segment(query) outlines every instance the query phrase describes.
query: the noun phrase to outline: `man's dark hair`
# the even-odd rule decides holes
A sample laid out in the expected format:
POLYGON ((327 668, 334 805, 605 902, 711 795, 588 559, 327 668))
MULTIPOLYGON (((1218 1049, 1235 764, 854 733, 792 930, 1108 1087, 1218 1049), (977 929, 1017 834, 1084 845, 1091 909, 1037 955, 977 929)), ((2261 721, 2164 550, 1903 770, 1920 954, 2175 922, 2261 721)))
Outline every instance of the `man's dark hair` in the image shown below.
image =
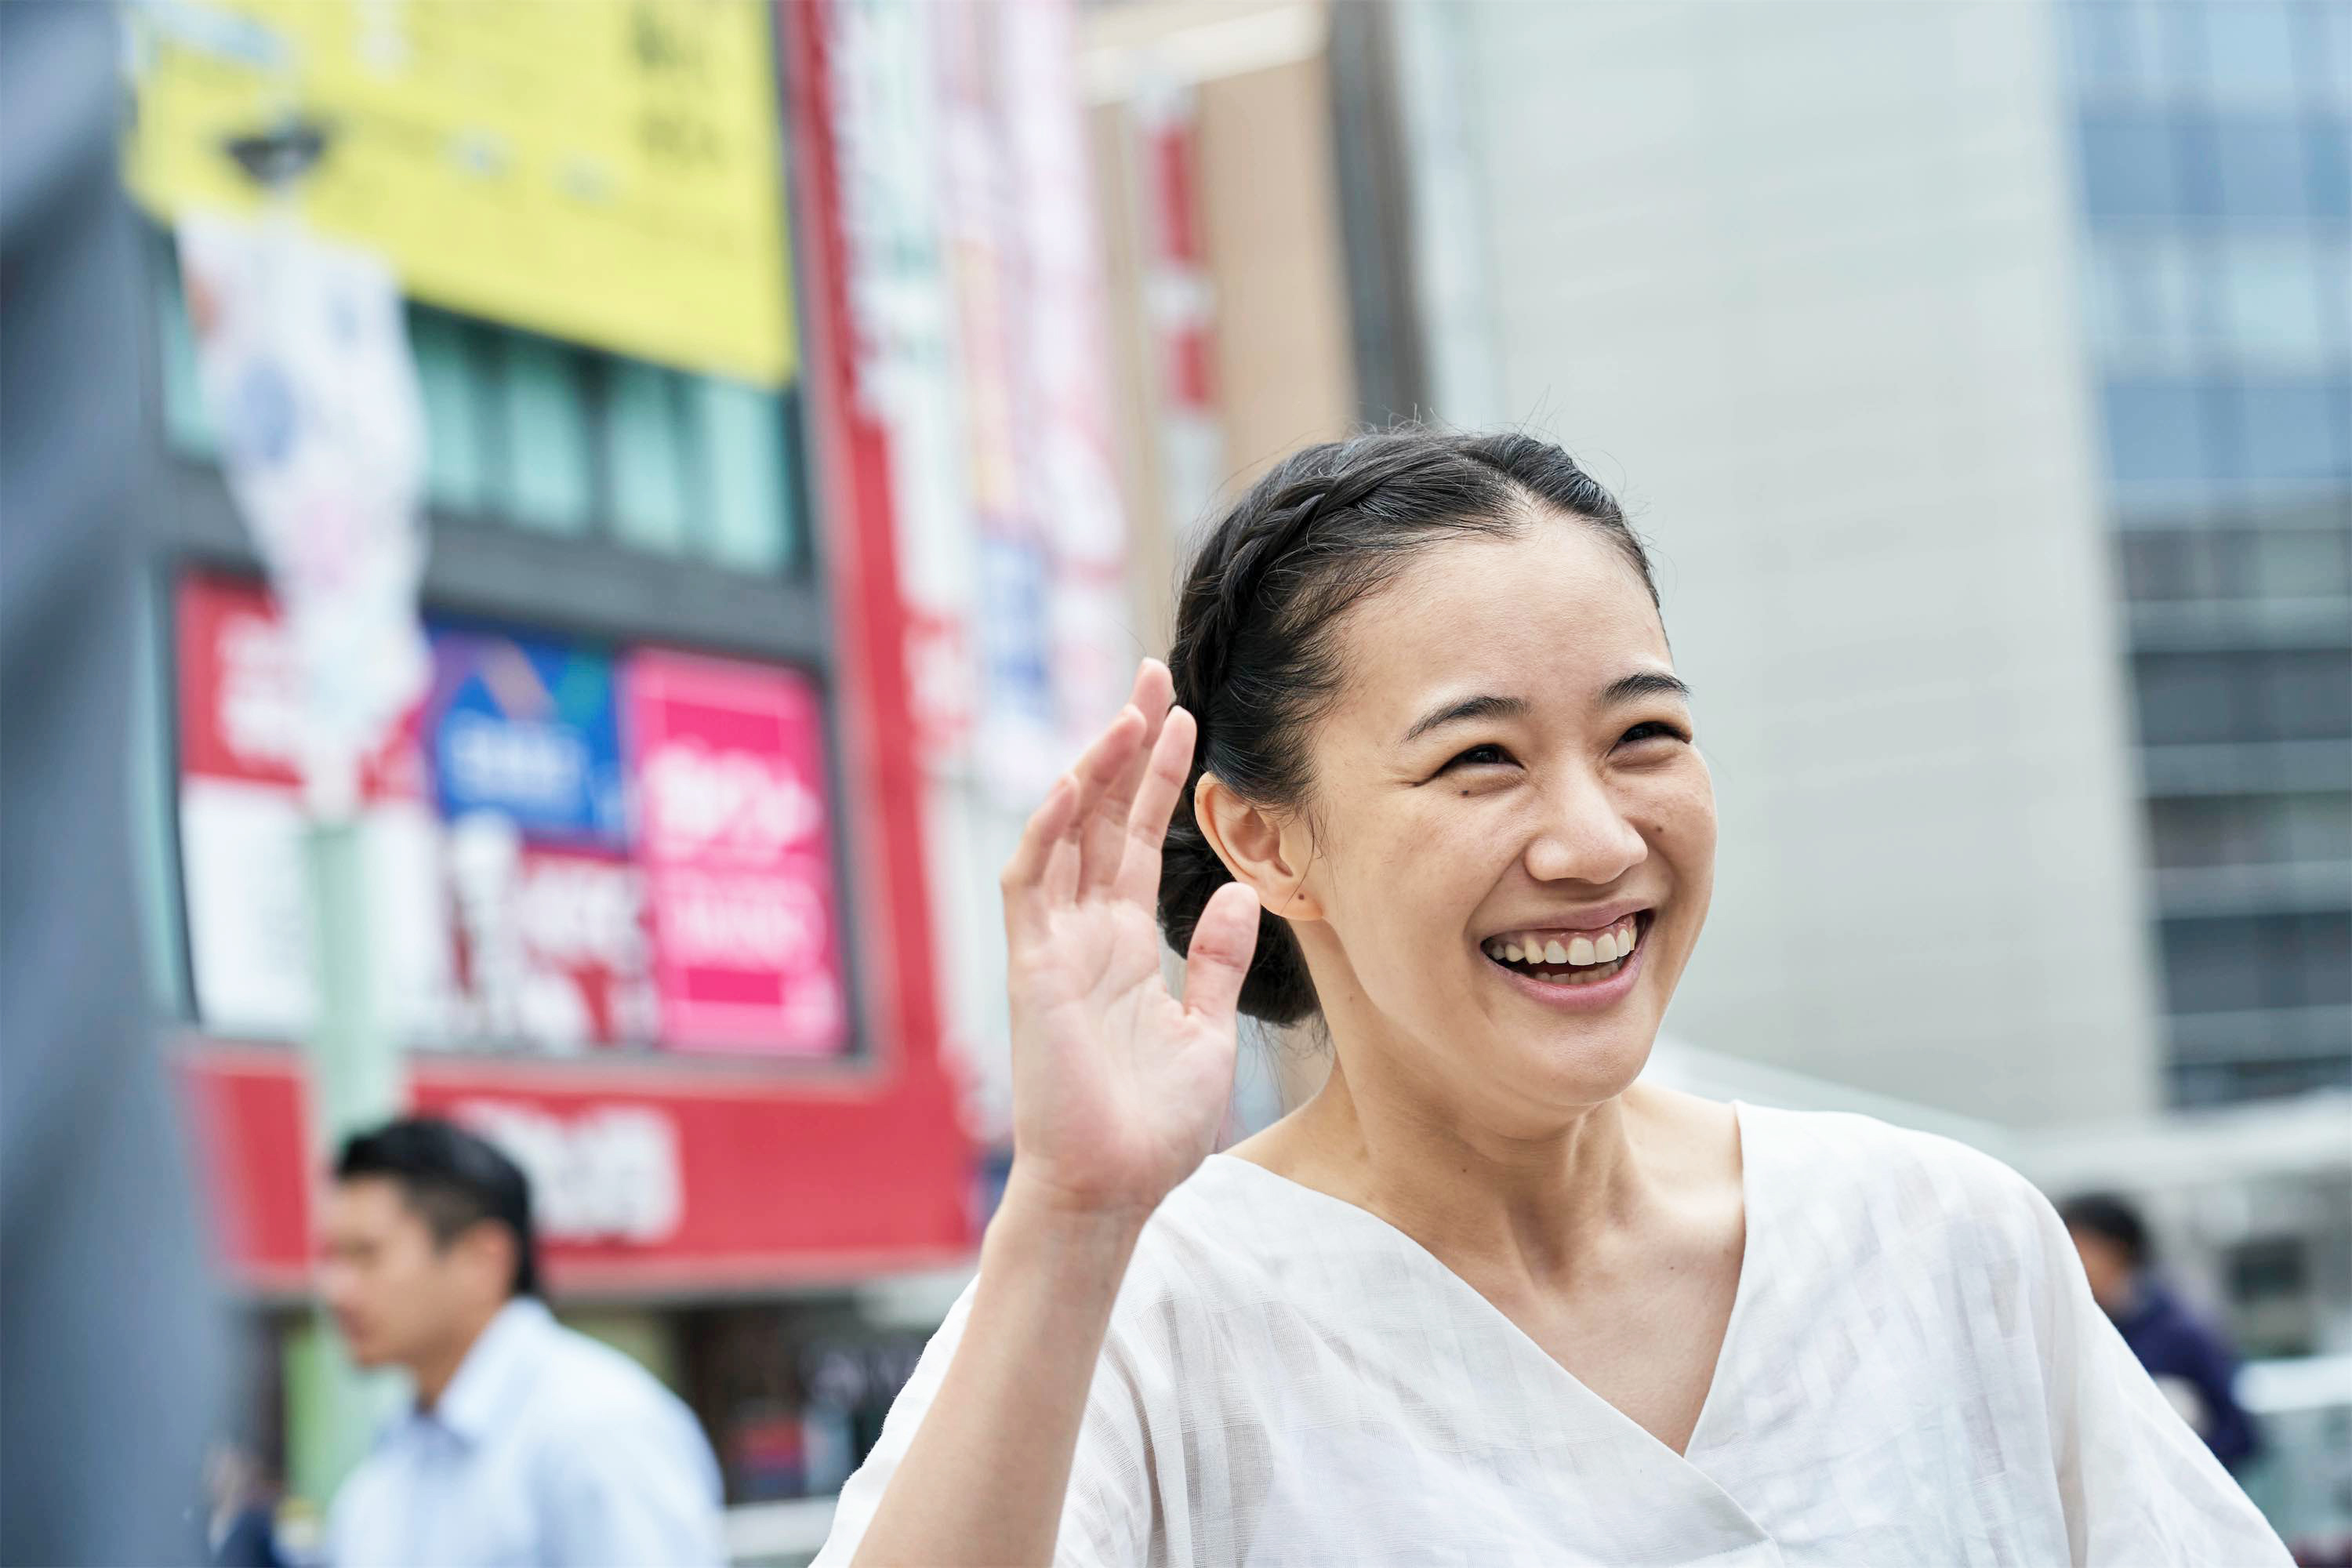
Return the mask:
POLYGON ((2122 1250, 2132 1268, 2138 1268, 2153 1260, 2153 1247, 2144 1218, 2135 1205, 2117 1194, 2095 1192, 2076 1196, 2059 1205, 2060 1217, 2070 1229, 2080 1230, 2110 1241, 2122 1250))
POLYGON ((529 1181, 518 1165, 487 1140, 446 1121, 414 1116, 352 1135, 342 1146, 334 1171, 339 1182, 378 1177, 397 1184, 407 1205, 426 1225, 439 1247, 446 1247, 476 1224, 489 1222, 506 1226, 514 1238, 516 1258, 510 1296, 541 1295, 529 1181))

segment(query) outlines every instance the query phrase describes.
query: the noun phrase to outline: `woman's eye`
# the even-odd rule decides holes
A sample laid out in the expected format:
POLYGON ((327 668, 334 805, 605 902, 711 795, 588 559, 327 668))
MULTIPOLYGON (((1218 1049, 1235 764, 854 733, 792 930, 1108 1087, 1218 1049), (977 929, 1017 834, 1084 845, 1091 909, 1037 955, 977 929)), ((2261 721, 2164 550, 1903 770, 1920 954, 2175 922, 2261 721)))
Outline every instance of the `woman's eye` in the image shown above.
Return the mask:
POLYGON ((1467 765, 1472 766, 1503 764, 1511 762, 1509 754, 1502 746, 1489 743, 1471 748, 1453 758, 1446 765, 1447 769, 1467 765))
POLYGON ((1661 721, 1645 721, 1628 730, 1621 738, 1620 744, 1633 743, 1663 738, 1685 742, 1689 740, 1688 734, 1675 726, 1661 721))

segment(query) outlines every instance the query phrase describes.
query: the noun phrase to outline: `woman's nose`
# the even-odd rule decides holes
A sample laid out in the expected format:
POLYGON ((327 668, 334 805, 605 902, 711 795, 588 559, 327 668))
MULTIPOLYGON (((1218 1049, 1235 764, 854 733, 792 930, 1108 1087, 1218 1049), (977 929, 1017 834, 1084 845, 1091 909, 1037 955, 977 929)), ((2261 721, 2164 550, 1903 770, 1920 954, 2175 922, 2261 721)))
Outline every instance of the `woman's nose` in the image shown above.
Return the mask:
POLYGON ((1638 827, 1598 781, 1587 776, 1551 793, 1547 802, 1545 818, 1529 843, 1525 858, 1529 874, 1538 881, 1576 881, 1604 885, 1614 882, 1647 857, 1648 845, 1638 827))

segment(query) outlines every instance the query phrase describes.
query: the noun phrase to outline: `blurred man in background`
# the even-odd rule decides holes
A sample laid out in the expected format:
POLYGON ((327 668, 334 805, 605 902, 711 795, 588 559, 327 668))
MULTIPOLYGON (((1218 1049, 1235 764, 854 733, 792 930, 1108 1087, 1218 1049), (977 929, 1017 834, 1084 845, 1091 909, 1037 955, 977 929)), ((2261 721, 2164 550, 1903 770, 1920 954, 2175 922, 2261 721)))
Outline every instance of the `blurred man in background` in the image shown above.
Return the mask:
POLYGON ((110 5, 0 3, 0 1562, 29 1563, 188 1562, 204 1554, 204 1521, 193 1508, 221 1358, 184 1159, 149 1007, 131 871, 128 765, 141 465, 139 279, 131 222, 116 176, 120 40, 110 5))
POLYGON ((2234 1470, 2253 1456, 2259 1445, 2256 1429, 2234 1396, 2236 1357, 2218 1331, 2199 1320, 2168 1289, 2153 1270, 2154 1252, 2144 1218, 2131 1204, 2111 1194, 2090 1194, 2069 1200, 2059 1209, 2082 1259, 2093 1295, 2154 1380, 2224 1465, 2234 1470))
POLYGON ((342 1149, 326 1208, 320 1289, 356 1363, 402 1367, 415 1379, 415 1406, 391 1427, 337 1496, 330 1525, 331 1560, 340 1566, 488 1563, 695 1565, 722 1563, 718 1466, 694 1417, 672 1394, 623 1353, 557 1324, 540 1297, 529 1185, 520 1168, 483 1139, 443 1121, 411 1118, 352 1137, 342 1149))

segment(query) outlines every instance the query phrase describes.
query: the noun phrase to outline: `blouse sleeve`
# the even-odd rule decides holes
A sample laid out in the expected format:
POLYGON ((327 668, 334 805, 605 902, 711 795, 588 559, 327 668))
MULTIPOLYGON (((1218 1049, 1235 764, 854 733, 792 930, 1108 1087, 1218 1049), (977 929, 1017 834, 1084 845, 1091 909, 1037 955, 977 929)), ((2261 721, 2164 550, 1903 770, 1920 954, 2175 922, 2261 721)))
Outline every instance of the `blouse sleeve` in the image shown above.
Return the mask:
POLYGON ((2046 1199, 2020 1182, 2032 1208, 2034 1293, 2052 1439, 2073 1562, 2092 1568, 2123 1568, 2158 1563, 2186 1568, 2292 1568, 2292 1557, 2266 1521, 2155 1384, 2091 1295, 2080 1260, 2058 1215, 2046 1199))
MULTIPOLYGON (((1151 1507, 1139 1383, 1114 1334, 1098 1363, 1077 1443, 1054 1559, 1056 1568, 1140 1568, 1146 1560, 1151 1507)), ((843 1488, 828 1536, 811 1568, 847 1568, 883 1495, 938 1394, 968 1320, 974 1288, 968 1285, 924 1350, 911 1376, 894 1402, 874 1447, 843 1488)))

